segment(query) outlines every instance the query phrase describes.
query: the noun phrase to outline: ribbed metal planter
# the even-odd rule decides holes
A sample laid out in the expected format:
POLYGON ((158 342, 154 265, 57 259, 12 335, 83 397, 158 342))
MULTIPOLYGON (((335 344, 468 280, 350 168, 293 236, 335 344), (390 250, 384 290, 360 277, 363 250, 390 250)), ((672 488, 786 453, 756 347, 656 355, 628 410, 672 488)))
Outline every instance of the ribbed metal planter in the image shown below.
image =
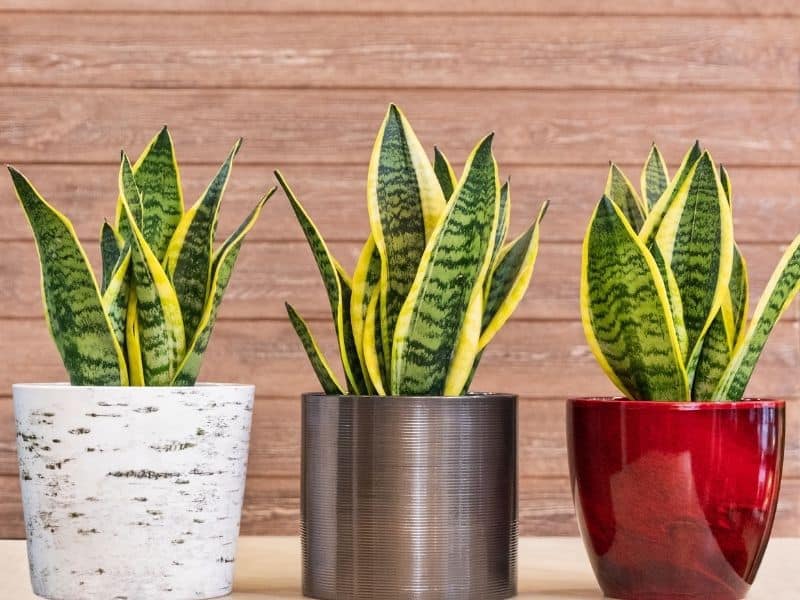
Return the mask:
POLYGON ((303 594, 323 600, 379 599, 504 599, 516 594, 518 516, 517 493, 517 397, 512 395, 478 394, 461 397, 375 397, 303 395, 302 414, 301 532, 303 561, 303 594))

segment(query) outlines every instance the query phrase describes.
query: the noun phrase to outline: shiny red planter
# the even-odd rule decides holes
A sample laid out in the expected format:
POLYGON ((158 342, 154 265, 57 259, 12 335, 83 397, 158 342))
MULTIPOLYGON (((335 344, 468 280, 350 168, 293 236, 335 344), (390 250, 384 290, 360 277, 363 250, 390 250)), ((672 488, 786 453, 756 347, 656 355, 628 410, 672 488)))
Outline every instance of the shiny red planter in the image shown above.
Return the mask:
POLYGON ((572 492, 581 533, 599 584, 607 596, 628 600, 738 600, 745 597, 759 566, 772 529, 780 486, 785 434, 785 406, 783 401, 746 401, 734 403, 698 403, 633 401, 610 398, 569 399, 567 405, 567 431, 572 492))

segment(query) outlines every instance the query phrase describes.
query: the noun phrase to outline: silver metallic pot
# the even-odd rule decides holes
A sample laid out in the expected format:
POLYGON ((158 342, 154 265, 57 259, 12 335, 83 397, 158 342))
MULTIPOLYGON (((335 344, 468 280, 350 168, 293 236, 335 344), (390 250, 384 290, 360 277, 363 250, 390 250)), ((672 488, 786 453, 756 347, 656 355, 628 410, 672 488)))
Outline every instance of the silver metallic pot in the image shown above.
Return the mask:
POLYGON ((302 405, 301 528, 304 595, 325 600, 380 599, 500 600, 515 595, 518 524, 517 475, 517 396, 502 394, 473 394, 461 397, 378 397, 305 394, 302 405))

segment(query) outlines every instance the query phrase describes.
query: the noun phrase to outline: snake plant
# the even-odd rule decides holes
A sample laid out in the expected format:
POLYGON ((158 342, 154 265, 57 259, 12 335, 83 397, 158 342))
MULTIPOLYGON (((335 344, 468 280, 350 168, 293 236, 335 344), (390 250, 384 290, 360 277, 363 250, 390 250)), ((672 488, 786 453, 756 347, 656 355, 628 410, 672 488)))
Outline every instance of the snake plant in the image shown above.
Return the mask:
POLYGON ((287 303, 288 314, 324 391, 329 394, 426 395, 457 395, 466 393, 485 347, 514 311, 530 282, 539 245, 539 225, 546 208, 546 203, 528 229, 511 242, 505 243, 510 213, 510 183, 500 184, 490 134, 480 141, 469 156, 460 180, 438 148, 432 164, 404 115, 396 106, 390 105, 375 142, 367 176, 367 201, 371 232, 362 249, 352 278, 331 254, 320 233, 280 173, 275 173, 298 219, 320 271, 330 303, 345 380, 344 386, 338 379, 302 317, 287 303))
POLYGON ((184 212, 183 194, 171 136, 165 126, 153 139, 133 165, 122 151, 118 179, 119 190, 114 225, 104 222, 99 239, 103 274, 99 286, 71 222, 38 193, 29 180, 13 167, 9 167, 16 194, 33 231, 41 264, 41 286, 48 326, 73 385, 122 386, 194 385, 225 290, 228 284, 242 243, 275 188, 267 193, 232 235, 214 250, 218 211, 241 141, 237 141, 229 155, 196 203, 184 212))
POLYGON ((800 288, 800 236, 794 239, 779 262, 748 324, 748 279, 746 263, 733 236, 731 181, 724 167, 717 168, 709 152, 695 142, 670 180, 661 152, 653 145, 641 174, 641 194, 617 166, 612 163, 603 196, 593 213, 583 244, 580 299, 584 331, 594 355, 613 383, 629 398, 644 400, 705 401, 740 401, 768 337, 776 323, 800 288))

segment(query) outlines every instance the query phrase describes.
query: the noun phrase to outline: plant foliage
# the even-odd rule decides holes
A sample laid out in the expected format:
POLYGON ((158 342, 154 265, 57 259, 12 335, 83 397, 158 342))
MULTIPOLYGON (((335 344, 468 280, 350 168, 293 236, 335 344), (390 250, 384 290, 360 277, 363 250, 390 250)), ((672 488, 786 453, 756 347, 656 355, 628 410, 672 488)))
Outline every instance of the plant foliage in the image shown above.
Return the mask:
POLYGON ((263 197, 237 230, 215 250, 214 243, 219 208, 241 140, 237 141, 223 165, 195 204, 185 211, 179 171, 170 134, 164 126, 133 165, 122 152, 118 177, 119 193, 114 224, 103 223, 100 239, 102 274, 99 286, 70 221, 49 204, 17 169, 9 167, 16 193, 33 231, 40 259, 42 292, 48 325, 73 385, 138 386, 193 385, 243 239, 254 224, 275 187, 263 197))

